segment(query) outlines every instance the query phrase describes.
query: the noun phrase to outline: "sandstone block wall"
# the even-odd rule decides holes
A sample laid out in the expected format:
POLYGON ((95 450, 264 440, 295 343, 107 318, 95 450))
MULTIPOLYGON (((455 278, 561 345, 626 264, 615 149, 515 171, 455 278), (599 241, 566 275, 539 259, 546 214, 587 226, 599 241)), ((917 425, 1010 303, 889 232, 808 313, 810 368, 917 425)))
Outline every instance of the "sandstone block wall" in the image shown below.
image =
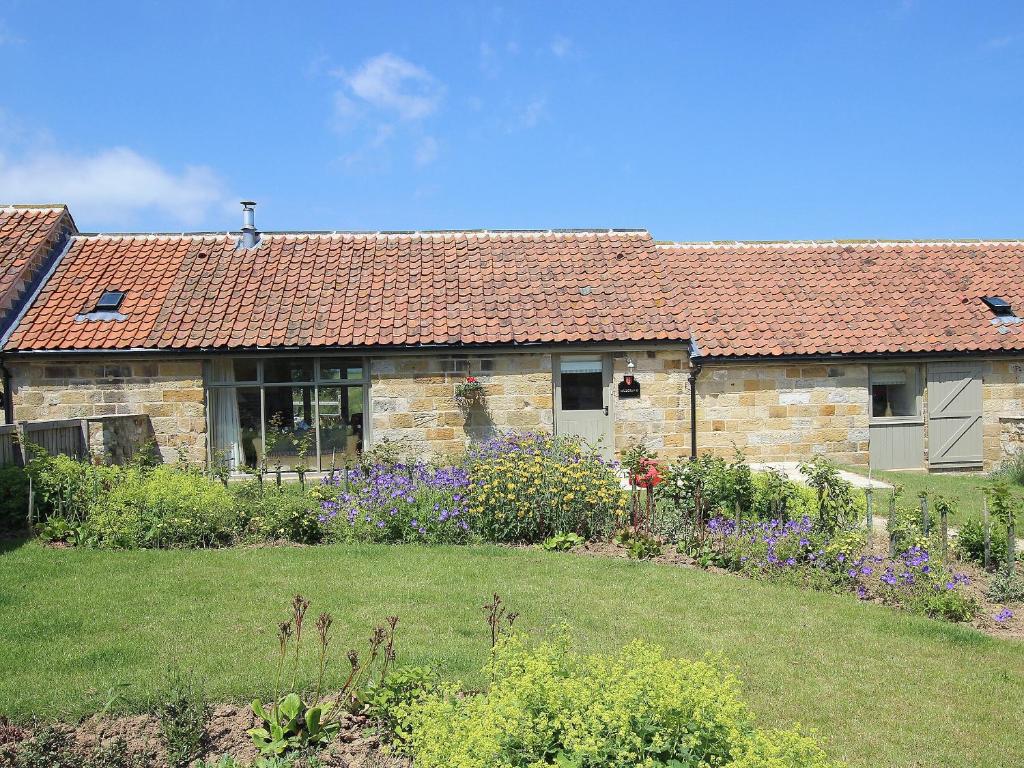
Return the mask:
POLYGON ((170 463, 177 460, 179 446, 183 447, 191 461, 206 464, 206 421, 202 360, 91 360, 87 361, 61 361, 51 360, 36 362, 9 361, 7 365, 12 374, 12 389, 16 419, 21 422, 138 414, 147 415, 163 458, 170 463))
POLYGON ((681 351, 640 351, 614 355, 612 395, 614 402, 614 446, 617 455, 642 440, 651 448, 657 451, 660 459, 673 460, 688 456, 690 451, 689 364, 686 353, 681 351), (617 386, 627 371, 628 359, 635 364, 634 374, 641 387, 641 397, 633 399, 620 399, 617 395, 617 386))
POLYGON ((374 444, 384 440, 399 443, 405 453, 430 456, 455 456, 465 451, 469 444, 506 430, 551 432, 552 426, 552 399, 551 356, 546 354, 502 354, 491 356, 414 356, 375 358, 370 363, 371 431, 374 444), (484 386, 482 401, 467 408, 460 407, 455 398, 455 387, 466 380, 467 375, 475 376, 484 386))
POLYGON ((864 465, 868 463, 868 427, 869 411, 868 366, 863 364, 847 363, 834 365, 806 364, 770 364, 706 366, 698 378, 698 449, 724 456, 732 456, 736 446, 752 461, 798 461, 824 454, 839 462, 864 465))
POLYGON ((1024 361, 1008 360, 992 360, 985 362, 982 373, 983 381, 983 447, 984 469, 989 470, 997 468, 1007 458, 1024 450, 1024 361))

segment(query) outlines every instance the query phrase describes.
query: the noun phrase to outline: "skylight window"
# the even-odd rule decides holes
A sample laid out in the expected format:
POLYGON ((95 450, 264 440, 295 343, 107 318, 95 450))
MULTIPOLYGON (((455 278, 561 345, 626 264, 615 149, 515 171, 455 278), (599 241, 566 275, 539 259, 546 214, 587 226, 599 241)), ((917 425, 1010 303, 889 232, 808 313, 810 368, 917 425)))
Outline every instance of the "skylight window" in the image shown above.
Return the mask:
POLYGON ((113 290, 105 290, 97 302, 95 307, 95 311, 100 312, 116 312, 120 307, 125 297, 125 292, 113 290))
POLYGON ((1015 315, 1009 302, 1000 297, 994 296, 986 296, 981 299, 995 315, 1001 317, 1011 317, 1015 315))

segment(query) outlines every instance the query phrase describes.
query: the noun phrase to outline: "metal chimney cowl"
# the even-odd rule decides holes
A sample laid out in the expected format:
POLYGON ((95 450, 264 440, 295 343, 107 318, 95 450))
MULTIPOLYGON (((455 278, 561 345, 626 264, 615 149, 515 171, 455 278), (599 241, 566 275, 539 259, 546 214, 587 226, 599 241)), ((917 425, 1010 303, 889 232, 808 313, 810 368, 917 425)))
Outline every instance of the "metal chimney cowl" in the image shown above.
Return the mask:
POLYGON ((256 201, 242 201, 243 217, 239 247, 244 248, 253 248, 259 243, 259 234, 255 226, 254 211, 256 205, 256 201))

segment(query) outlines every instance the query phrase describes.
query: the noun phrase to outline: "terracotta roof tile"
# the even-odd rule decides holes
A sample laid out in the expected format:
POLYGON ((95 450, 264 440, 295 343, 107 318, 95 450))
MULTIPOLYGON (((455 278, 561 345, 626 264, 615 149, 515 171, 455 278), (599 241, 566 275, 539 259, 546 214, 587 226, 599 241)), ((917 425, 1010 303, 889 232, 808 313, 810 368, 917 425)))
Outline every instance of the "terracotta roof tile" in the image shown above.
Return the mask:
POLYGON ((657 246, 664 265, 688 286, 676 304, 687 314, 701 352, 705 356, 808 355, 970 351, 1024 351, 1024 326, 998 323, 979 297, 993 294, 1005 298, 1019 311, 1024 311, 1024 241, 990 242, 814 243, 740 244, 674 244, 657 246))
MULTIPOLYGON (((0 326, 6 315, 13 312, 43 268, 48 262, 53 250, 74 227, 69 214, 64 206, 0 206, 0 326)), ((0 327, 0 336, 4 329, 0 327)))
POLYGON ((235 236, 77 236, 41 295, 12 336, 6 350, 251 348, 255 347, 515 344, 556 341, 688 340, 690 328, 677 308, 663 298, 667 291, 654 264, 659 254, 648 232, 466 232, 395 234, 264 234, 258 248, 237 250, 235 236), (76 316, 90 311, 104 288, 126 291, 121 310, 128 321, 82 322, 76 316))

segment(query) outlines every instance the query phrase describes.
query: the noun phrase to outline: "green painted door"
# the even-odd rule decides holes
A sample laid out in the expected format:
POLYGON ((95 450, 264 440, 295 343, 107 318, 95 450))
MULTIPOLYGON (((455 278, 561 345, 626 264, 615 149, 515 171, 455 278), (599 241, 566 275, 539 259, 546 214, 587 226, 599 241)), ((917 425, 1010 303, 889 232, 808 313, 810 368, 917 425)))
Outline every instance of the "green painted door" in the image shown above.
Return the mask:
POLYGON ((929 466, 933 468, 977 468, 983 464, 982 381, 979 364, 970 362, 929 363, 927 377, 929 466))

